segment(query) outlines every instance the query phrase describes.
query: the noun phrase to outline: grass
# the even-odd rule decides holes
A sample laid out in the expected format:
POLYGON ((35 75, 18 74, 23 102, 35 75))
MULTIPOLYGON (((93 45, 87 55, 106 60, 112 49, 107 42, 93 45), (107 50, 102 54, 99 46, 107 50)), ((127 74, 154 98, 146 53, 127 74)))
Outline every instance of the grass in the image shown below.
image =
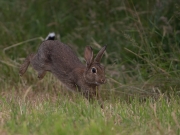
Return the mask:
POLYGON ((1 96, 1 128, 0 132, 4 134, 34 134, 32 135, 49 134, 102 134, 106 135, 111 134, 156 134, 179 134, 180 130, 179 129, 180 124, 178 119, 180 118, 179 102, 178 98, 174 97, 169 101, 162 97, 161 97, 156 101, 152 98, 147 99, 146 102, 139 102, 138 98, 131 99, 129 103, 124 101, 120 103, 118 99, 110 100, 105 101, 105 108, 101 109, 98 104, 99 103, 89 104, 81 95, 69 93, 65 95, 61 94, 64 92, 56 92, 52 90, 51 92, 41 92, 43 91, 36 92, 31 88, 27 88, 27 90, 22 90, 18 92, 15 90, 10 92, 6 92, 2 98, 1 96), (25 93, 28 91, 28 94, 25 93))
POLYGON ((149 1, 123 0, 103 0, 83 1, 69 0, 63 1, 57 0, 51 1, 37 0, 39 1, 30 0, 25 2, 21 0, 12 1, 10 0, 1 0, 0 5, 0 70, 0 134, 4 135, 13 134, 30 134, 34 135, 45 134, 101 134, 105 135, 114 134, 130 134, 134 135, 161 134, 180 134, 180 116, 179 101, 180 87, 179 83, 180 77, 180 65, 179 61, 180 55, 180 38, 179 33, 180 5, 179 0, 156 1, 156 0, 149 1), (37 51, 40 44, 47 34, 52 31, 56 33, 59 40, 69 45, 76 51, 79 58, 83 60, 83 51, 86 45, 90 45, 96 53, 102 45, 107 45, 107 51, 102 61, 106 68, 107 83, 101 87, 101 94, 105 106, 102 110, 97 103, 89 103, 78 93, 69 92, 62 86, 60 82, 49 73, 42 81, 38 80, 36 72, 30 68, 23 77, 19 77, 18 72, 20 65, 28 54, 37 51))

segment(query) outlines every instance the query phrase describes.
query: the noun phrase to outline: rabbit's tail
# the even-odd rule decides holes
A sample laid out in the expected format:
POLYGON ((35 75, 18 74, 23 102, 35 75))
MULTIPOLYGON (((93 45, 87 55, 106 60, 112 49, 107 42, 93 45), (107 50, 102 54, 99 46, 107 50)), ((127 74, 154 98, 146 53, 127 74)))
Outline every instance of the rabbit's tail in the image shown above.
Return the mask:
POLYGON ((55 38, 55 33, 53 32, 51 33, 49 33, 45 40, 54 40, 55 38))

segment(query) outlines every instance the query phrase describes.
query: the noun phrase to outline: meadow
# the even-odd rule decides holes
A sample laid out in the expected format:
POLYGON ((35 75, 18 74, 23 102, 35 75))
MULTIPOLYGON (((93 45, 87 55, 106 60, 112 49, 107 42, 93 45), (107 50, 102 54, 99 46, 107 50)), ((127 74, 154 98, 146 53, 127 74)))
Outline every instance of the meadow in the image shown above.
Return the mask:
POLYGON ((41 0, 36 1, 32 0, 27 1, 19 0, 14 1, 10 0, 1 0, 0 3, 0 90, 0 135, 58 135, 100 135, 176 135, 180 134, 180 76, 180 4, 179 0, 168 0, 164 1, 154 0, 150 1, 122 0, 94 0, 90 1, 84 0, 79 1, 75 0, 68 0, 64 1, 58 0, 49 1, 41 0), (36 72, 30 67, 22 77, 19 76, 19 67, 27 55, 36 51, 43 40, 50 32, 56 32, 57 39, 70 46, 77 54, 79 58, 84 62, 83 53, 85 46, 90 45, 96 54, 102 46, 107 45, 107 50, 102 61, 106 68, 107 83, 101 86, 100 92, 104 105, 103 110, 96 101, 90 103, 79 93, 68 91, 50 72, 42 80, 38 80, 36 72))

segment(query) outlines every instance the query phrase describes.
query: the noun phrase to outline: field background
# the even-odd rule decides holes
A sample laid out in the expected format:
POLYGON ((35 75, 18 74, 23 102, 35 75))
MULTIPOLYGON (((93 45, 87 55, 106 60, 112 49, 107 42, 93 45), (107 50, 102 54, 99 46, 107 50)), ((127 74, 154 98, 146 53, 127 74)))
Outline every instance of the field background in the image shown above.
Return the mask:
POLYGON ((26 1, 22 0, 0 0, 0 90, 0 135, 26 135, 66 134, 107 135, 142 135, 166 135, 180 134, 180 75, 180 0, 153 0, 149 1, 141 0, 94 0, 90 1, 86 0, 68 0, 64 1, 60 0, 47 1, 43 0, 30 0, 26 1), (86 45, 91 45, 96 54, 103 45, 107 45, 107 51, 102 61, 106 68, 107 83, 101 87, 101 93, 104 103, 104 110, 95 102, 91 104, 79 94, 67 91, 55 77, 48 73, 43 80, 38 80, 36 72, 30 67, 23 77, 19 77, 18 68, 28 54, 36 52, 43 39, 47 36, 49 32, 55 32, 58 39, 72 47, 77 53, 78 57, 83 61, 83 51, 86 45))

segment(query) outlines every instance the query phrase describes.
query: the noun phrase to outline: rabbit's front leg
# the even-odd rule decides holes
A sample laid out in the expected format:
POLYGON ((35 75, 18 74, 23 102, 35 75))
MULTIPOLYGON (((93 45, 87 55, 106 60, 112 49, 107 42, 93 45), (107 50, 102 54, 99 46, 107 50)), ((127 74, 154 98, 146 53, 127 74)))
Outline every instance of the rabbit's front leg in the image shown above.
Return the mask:
POLYGON ((100 97, 99 91, 98 88, 99 87, 91 88, 86 87, 88 88, 83 88, 82 92, 84 97, 87 99, 91 102, 91 101, 94 102, 92 101, 97 100, 99 104, 101 107, 102 109, 103 107, 103 103, 100 97))

